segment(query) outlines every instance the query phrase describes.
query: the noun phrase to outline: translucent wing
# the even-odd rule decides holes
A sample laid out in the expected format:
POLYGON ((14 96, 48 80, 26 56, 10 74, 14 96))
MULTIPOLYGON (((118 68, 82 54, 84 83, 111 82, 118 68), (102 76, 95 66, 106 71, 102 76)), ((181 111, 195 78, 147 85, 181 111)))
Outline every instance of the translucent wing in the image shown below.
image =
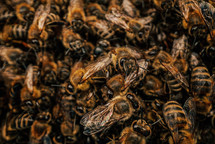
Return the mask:
MULTIPOLYGON (((186 79, 179 71, 176 67, 169 63, 162 62, 160 59, 160 63, 172 74, 175 78, 181 82, 187 87, 189 87, 189 85, 186 79)), ((187 89, 186 87, 185 89, 187 89)))
POLYGON ((126 21, 127 19, 128 21, 129 17, 121 13, 117 9, 113 8, 112 7, 111 13, 105 14, 105 16, 107 20, 128 31, 130 31, 130 27, 128 25, 126 21))
POLYGON ((126 77, 125 82, 125 88, 126 88, 139 77, 144 78, 147 72, 148 64, 148 62, 144 59, 140 59, 142 60, 138 60, 137 63, 139 67, 138 70, 137 70, 132 73, 131 73, 126 77))
POLYGON ((195 127, 195 123, 196 109, 196 105, 193 97, 189 97, 185 102, 183 108, 185 110, 187 117, 190 121, 190 128, 191 132, 193 132, 195 127))
POLYGON ((80 122, 84 127, 85 125, 84 132, 82 132, 86 135, 89 135, 97 133, 104 130, 108 128, 118 120, 112 117, 114 110, 114 104, 111 104, 109 103, 104 106, 99 106, 92 111, 83 116, 83 117, 80 122))
POLYGON ((86 80, 95 73, 101 70, 107 66, 112 62, 111 56, 109 55, 104 56, 106 57, 102 57, 95 62, 89 65, 85 68, 86 72, 82 78, 82 81, 85 81, 86 80))
POLYGON ((38 22, 38 26, 39 30, 42 30, 45 24, 46 19, 49 13, 50 13, 51 7, 51 1, 49 0, 48 1, 45 7, 42 8, 44 8, 43 11, 39 17, 38 22))
POLYGON ((26 84, 27 88, 31 94, 33 91, 33 66, 31 65, 29 65, 26 71, 25 86, 26 84))

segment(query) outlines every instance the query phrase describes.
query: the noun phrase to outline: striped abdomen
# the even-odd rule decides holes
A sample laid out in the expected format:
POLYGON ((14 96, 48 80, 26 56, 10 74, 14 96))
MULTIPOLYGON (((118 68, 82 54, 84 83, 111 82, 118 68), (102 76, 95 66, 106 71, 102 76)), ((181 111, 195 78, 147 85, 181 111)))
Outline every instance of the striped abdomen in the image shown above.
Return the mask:
POLYGON ((11 35, 12 39, 26 39, 27 38, 27 34, 28 30, 27 26, 25 26, 18 24, 14 24, 16 25, 12 25, 11 28, 12 32, 11 30, 11 35))
POLYGON ((210 97, 212 93, 212 85, 213 81, 211 75, 210 77, 210 73, 209 73, 207 68, 204 66, 195 66, 197 67, 193 68, 191 75, 191 90, 195 98, 196 97, 202 98, 205 97, 210 97))
POLYGON ((34 120, 33 121, 32 115, 31 115, 28 113, 23 113, 19 115, 14 117, 10 120, 9 121, 7 124, 7 130, 10 131, 22 130, 28 128, 32 125, 34 120))
POLYGON ((46 23, 46 24, 50 24, 54 22, 59 22, 61 20, 59 16, 59 15, 52 13, 51 13, 47 16, 46 23))
POLYGON ((168 74, 168 76, 167 83, 170 90, 171 95, 173 93, 177 93, 181 91, 182 89, 182 83, 178 80, 174 78, 176 77, 174 77, 170 74, 168 74))
POLYGON ((171 131, 171 132, 175 132, 182 129, 189 129, 191 125, 190 126, 190 122, 187 118, 185 112, 178 102, 174 101, 169 101, 164 105, 163 109, 163 113, 165 120, 166 123, 171 131))
POLYGON ((0 21, 2 21, 16 17, 15 12, 6 10, 4 11, 0 14, 0 21))

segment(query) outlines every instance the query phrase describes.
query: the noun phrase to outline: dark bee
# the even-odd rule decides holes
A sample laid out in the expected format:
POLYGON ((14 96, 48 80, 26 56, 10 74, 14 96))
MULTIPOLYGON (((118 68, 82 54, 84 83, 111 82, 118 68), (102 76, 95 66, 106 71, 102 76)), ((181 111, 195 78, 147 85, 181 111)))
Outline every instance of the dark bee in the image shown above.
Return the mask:
POLYGON ((87 16, 95 16, 99 19, 105 19, 105 12, 102 7, 102 6, 97 3, 90 3, 87 7, 86 12, 87 16))

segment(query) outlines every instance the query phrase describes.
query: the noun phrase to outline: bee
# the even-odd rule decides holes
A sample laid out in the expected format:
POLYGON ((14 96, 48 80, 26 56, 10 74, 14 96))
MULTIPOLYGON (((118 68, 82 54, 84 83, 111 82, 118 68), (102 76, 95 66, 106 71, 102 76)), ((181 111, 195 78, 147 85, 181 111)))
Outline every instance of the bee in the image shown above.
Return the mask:
POLYGON ((110 42, 107 40, 99 40, 96 45, 93 51, 93 55, 95 59, 96 58, 100 56, 102 56, 106 54, 107 54, 107 53, 110 48, 110 42))
POLYGON ((189 34, 191 34, 191 31, 194 26, 198 26, 203 25, 201 26, 206 26, 209 31, 209 34, 211 29, 207 21, 202 13, 201 8, 199 6, 198 2, 197 2, 194 0, 189 0, 183 1, 185 0, 179 0, 178 2, 180 10, 184 18, 182 21, 182 27, 183 25, 184 29, 188 29, 189 34))
POLYGON ((83 0, 70 0, 70 3, 68 7, 68 14, 66 20, 71 26, 74 31, 77 32, 81 31, 83 29, 86 19, 84 9, 83 0))
POLYGON ((152 22, 153 18, 149 16, 148 17, 144 17, 139 19, 130 17, 124 14, 118 10, 114 9, 113 8, 111 12, 106 14, 105 16, 107 20, 118 26, 126 31, 126 41, 129 42, 134 43, 132 44, 137 45, 145 43, 148 39, 150 33, 153 29, 153 27, 152 22))
POLYGON ((45 30, 45 24, 47 17, 49 14, 51 10, 51 1, 49 0, 45 6, 44 5, 40 5, 37 9, 35 13, 33 21, 29 28, 27 37, 28 37, 29 44, 30 43, 35 47, 42 47, 43 45, 43 40, 47 40, 48 38, 48 34, 45 30))
POLYGON ((2 40, 5 42, 15 40, 23 40, 27 39, 28 27, 28 25, 14 24, 10 25, 5 25, 3 29, 2 40))
POLYGON ((69 4, 69 0, 54 0, 54 2, 58 5, 63 6, 64 5, 68 5, 69 4))
POLYGON ((7 22, 8 21, 16 18, 16 15, 14 11, 11 11, 6 8, 6 5, 4 8, 2 5, 0 13, 0 22, 5 22, 6 21, 7 22))
POLYGON ((171 8, 175 6, 174 5, 176 1, 174 0, 153 0, 154 3, 157 8, 162 10, 166 10, 171 8))
POLYGON ((189 110, 187 114, 186 112, 181 106, 178 102, 174 101, 169 101, 163 105, 163 113, 165 121, 168 127, 171 132, 172 137, 170 137, 169 142, 173 143, 177 143, 181 144, 183 143, 187 143, 191 144, 194 143, 194 137, 192 131, 193 133, 194 126, 194 122, 193 115, 192 115, 195 110, 194 106, 193 108, 190 102, 191 99, 188 99, 187 104, 185 101, 185 108, 190 108, 187 110, 189 110))
POLYGON ((69 78, 70 72, 70 65, 63 61, 58 61, 57 64, 58 71, 57 72, 57 76, 58 80, 63 82, 69 78))
POLYGON ((87 6, 86 12, 87 16, 95 16, 99 19, 105 19, 105 13, 106 13, 102 6, 97 3, 91 3, 88 5, 87 6))
POLYGON ((91 27, 93 35, 97 36, 99 40, 100 39, 104 39, 107 40, 112 38, 114 36, 115 32, 112 28, 110 24, 111 23, 109 23, 105 20, 98 19, 94 16, 90 16, 92 17, 87 17, 87 24, 91 27))
POLYGON ((157 97, 164 95, 165 95, 164 85, 162 81, 157 78, 156 76, 152 75, 146 75, 146 76, 143 83, 142 87, 138 88, 141 90, 148 96, 157 97))
POLYGON ((30 134, 30 142, 33 144, 47 143, 51 143, 51 140, 49 136, 51 132, 52 128, 50 124, 49 125, 50 121, 51 123, 52 117, 51 113, 47 112, 41 112, 43 113, 38 113, 35 120, 32 125, 31 127, 30 134))
MULTIPOLYGON (((97 61, 90 64, 85 68, 86 71, 82 78, 82 81, 84 81, 91 77, 92 75, 101 70, 104 68, 105 68, 111 64, 113 65, 114 69, 123 73, 127 76, 129 76, 129 74, 132 74, 133 76, 133 72, 137 71, 137 70, 139 67, 136 60, 141 59, 142 57, 142 53, 138 53, 137 51, 132 49, 128 47, 119 47, 112 50, 106 55, 97 59, 97 61)), ((132 76, 128 78, 132 79, 132 76)))
POLYGON ((72 68, 71 67, 71 72, 69 78, 69 82, 67 84, 66 89, 69 94, 73 94, 73 95, 77 93, 78 90, 85 91, 89 90, 90 86, 90 85, 89 81, 81 82, 82 78, 85 73, 84 65, 83 62, 76 62, 72 68))
POLYGON ((10 141, 16 138, 17 136, 17 131, 20 131, 30 128, 34 121, 33 115, 32 115, 28 113, 23 113, 21 114, 20 114, 13 116, 5 122, 2 128, 2 136, 6 141, 10 141))
POLYGON ((32 6, 26 3, 21 3, 17 5, 16 6, 16 17, 17 17, 19 21, 24 22, 28 22, 33 21, 34 14, 35 10, 32 6))
POLYGON ((77 142, 78 139, 77 138, 78 133, 80 128, 79 129, 79 125, 75 124, 75 125, 72 123, 68 121, 63 121, 60 126, 61 132, 63 137, 64 137, 63 139, 64 143, 73 143, 77 142))
POLYGON ((191 87, 191 91, 194 97, 194 99, 196 103, 197 114, 205 116, 209 113, 212 107, 211 101, 211 97, 213 89, 213 80, 207 68, 203 63, 201 60, 200 56, 196 53, 193 52, 192 54, 191 52, 190 65, 192 69, 191 74, 191 84, 190 82, 191 87))
POLYGON ((78 33, 76 33, 71 29, 67 28, 63 28, 62 33, 61 40, 63 44, 63 46, 67 49, 69 49, 66 51, 70 52, 68 51, 74 52, 74 54, 78 54, 80 56, 86 55, 87 54, 87 50, 85 44, 85 42, 78 33))
POLYGON ((114 123, 119 122, 123 122, 127 120, 132 116, 135 111, 137 112, 140 108, 141 106, 141 104, 137 97, 132 93, 127 93, 126 95, 120 96, 120 95, 115 97, 109 101, 106 105, 97 106, 94 110, 88 113, 83 116, 80 122, 80 124, 84 126, 84 132, 82 132, 86 135, 90 135, 103 131, 103 132, 112 126, 114 123))
POLYGON ((128 127, 124 128, 119 139, 119 141, 123 144, 129 143, 146 144, 146 138, 150 137, 150 136, 152 132, 149 124, 147 124, 145 120, 141 119, 137 120, 133 121, 133 122, 131 126, 132 127, 128 127))
POLYGON ((178 83, 182 83, 181 84, 186 90, 189 86, 189 85, 186 79, 181 73, 175 65, 174 67, 173 58, 168 53, 161 50, 156 57, 152 65, 152 67, 153 67, 158 70, 161 69, 165 71, 166 71, 170 72, 172 76, 176 79, 178 83))

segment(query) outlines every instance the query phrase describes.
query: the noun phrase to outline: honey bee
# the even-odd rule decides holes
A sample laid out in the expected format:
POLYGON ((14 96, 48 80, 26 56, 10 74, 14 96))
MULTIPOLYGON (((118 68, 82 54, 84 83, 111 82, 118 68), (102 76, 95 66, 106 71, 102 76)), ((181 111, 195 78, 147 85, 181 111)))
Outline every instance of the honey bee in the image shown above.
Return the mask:
MULTIPOLYGON (((101 70, 104 68, 105 68, 111 64, 113 65, 114 69, 123 73, 127 75, 125 76, 129 76, 129 74, 133 74, 134 71, 138 72, 137 71, 137 70, 139 67, 136 60, 141 59, 142 57, 142 53, 138 53, 137 51, 132 49, 128 47, 119 47, 117 48, 116 48, 111 51, 106 55, 97 59, 97 61, 88 65, 85 69, 86 71, 82 78, 82 81, 84 81, 91 77, 92 75, 101 70)), ((132 79, 132 77, 129 78, 132 79)))
POLYGON ((145 80, 144 78, 143 86, 138 89, 142 90, 147 96, 157 97, 161 96, 165 94, 164 85, 161 80, 159 80, 156 76, 152 75, 146 75, 145 80))
POLYGON ((125 93, 121 91, 125 90, 124 89, 124 82, 125 84, 124 79, 124 78, 121 74, 117 74, 119 75, 116 75, 110 78, 106 83, 107 87, 113 92, 113 96, 116 96, 122 94, 120 93, 125 93))
POLYGON ((25 40, 27 37, 28 30, 28 26, 26 25, 16 24, 12 24, 14 25, 5 25, 3 29, 2 40, 5 42, 13 40, 25 40))
POLYGON ((147 124, 145 120, 141 119, 137 120, 133 121, 133 122, 131 126, 132 127, 128 127, 124 128, 119 139, 119 141, 123 144, 129 143, 146 144, 146 138, 150 137, 150 136, 152 132, 150 127, 151 126, 147 124))
POLYGON ((15 18, 16 16, 15 12, 13 11, 8 10, 5 5, 5 7, 2 6, 1 8, 0 15, 0 22, 5 22, 6 20, 6 22, 10 20, 15 18))
POLYGON ((93 55, 95 59, 96 58, 99 56, 101 56, 107 54, 107 52, 110 48, 110 42, 107 40, 99 40, 96 45, 93 51, 93 55))
POLYGON ((31 127, 30 134, 31 132, 30 137, 30 142, 33 144, 47 143, 51 143, 51 140, 49 136, 51 132, 52 128, 50 124, 48 123, 50 123, 52 119, 52 115, 48 112, 41 112, 43 113, 38 113, 36 118, 31 127))
POLYGON ((197 2, 194 0, 189 0, 183 1, 185 0, 179 0, 178 2, 180 10, 184 18, 182 21, 182 24, 185 29, 188 29, 189 34, 191 34, 191 31, 193 27, 194 26, 198 25, 197 26, 201 25, 206 26, 209 31, 209 34, 211 29, 209 25, 209 24, 202 13, 201 8, 199 6, 198 2, 197 2))
MULTIPOLYGON (((169 142, 170 143, 176 143, 180 144, 185 143, 190 144, 194 143, 194 138, 193 134, 194 124, 193 117, 191 117, 193 113, 192 112, 196 109, 191 107, 190 107, 189 111, 187 111, 191 113, 186 113, 186 112, 181 106, 178 102, 174 101, 169 101, 163 105, 163 113, 165 121, 167 125, 171 132, 172 137, 170 137, 169 142)), ((189 108, 188 103, 185 102, 186 108, 189 108)))
POLYGON ((84 132, 82 132, 86 135, 90 135, 103 131, 103 132, 113 125, 114 123, 118 122, 122 122, 127 120, 132 116, 134 112, 139 110, 141 106, 141 104, 137 97, 134 94, 130 93, 125 94, 127 95, 121 96, 117 96, 110 100, 106 105, 102 105, 97 107, 92 111, 83 116, 80 122, 84 127, 84 132))
POLYGON ((19 20, 23 22, 28 22, 33 21, 33 18, 35 10, 32 6, 26 3, 21 3, 17 5, 16 6, 16 16, 18 19, 19 20))
POLYGON ((86 12, 87 16, 95 16, 99 19, 105 19, 105 13, 107 13, 103 10, 102 6, 97 3, 90 3, 87 7, 86 12))
POLYGON ((19 114, 14 116, 6 121, 2 128, 2 137, 7 141, 11 141, 11 140, 16 138, 17 136, 17 131, 20 131, 30 128, 34 121, 33 115, 32 115, 28 113, 21 113, 23 114, 19 114))
POLYGON ((70 65, 63 61, 58 61, 57 64, 58 69, 57 74, 57 76, 58 80, 63 82, 64 81, 69 78, 70 72, 70 65))
POLYGON ((173 58, 168 53, 161 50, 156 57, 152 65, 155 69, 161 69, 165 71, 166 71, 166 70, 170 72, 173 77, 179 82, 177 83, 182 83, 182 85, 186 90, 189 86, 189 85, 186 79, 181 73, 175 65, 174 67, 173 58))
POLYGON ((85 42, 78 33, 73 32, 73 30, 68 28, 63 28, 62 32, 62 36, 61 39, 63 44, 66 49, 68 49, 68 52, 70 49, 73 53, 74 51, 74 54, 78 54, 80 56, 86 55, 87 54, 87 50, 85 46, 85 42))
POLYGON ((68 22, 69 22, 72 28, 75 32, 81 31, 83 29, 86 19, 84 11, 84 5, 83 0, 70 0, 70 3, 68 7, 68 14, 66 20, 68 22))
POLYGON ((68 121, 63 121, 61 124, 60 128, 61 130, 62 136, 64 137, 63 140, 64 143, 73 143, 77 142, 78 139, 77 138, 78 133, 80 128, 79 129, 79 125, 75 124, 75 125, 72 123, 68 121))
POLYGON ((205 116, 209 113, 212 107, 211 101, 211 97, 213 89, 213 80, 207 68, 203 63, 201 60, 200 56, 196 53, 192 52, 194 53, 191 53, 190 64, 192 69, 191 76, 191 91, 194 97, 194 99, 196 103, 196 108, 197 114, 205 116))

